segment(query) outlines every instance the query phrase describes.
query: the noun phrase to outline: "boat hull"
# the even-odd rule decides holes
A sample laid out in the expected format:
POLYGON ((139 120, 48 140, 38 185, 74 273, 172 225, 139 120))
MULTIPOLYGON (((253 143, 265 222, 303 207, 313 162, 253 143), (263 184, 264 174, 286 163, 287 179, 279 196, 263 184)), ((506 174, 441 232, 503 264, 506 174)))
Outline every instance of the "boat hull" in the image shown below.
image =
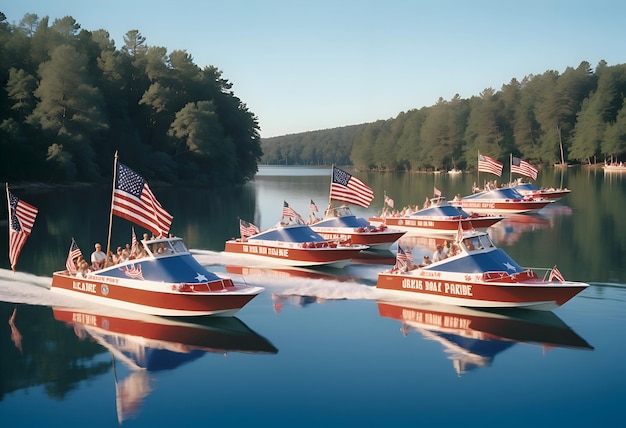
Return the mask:
POLYGON ((443 219, 411 216, 402 216, 398 217, 369 217, 370 222, 375 225, 385 224, 389 227, 403 230, 408 233, 453 235, 457 233, 460 222, 463 229, 485 229, 501 221, 505 217, 499 216, 477 216, 459 219, 459 217, 451 217, 443 219))
POLYGON ((260 287, 249 287, 241 285, 236 285, 228 279, 206 283, 192 284, 176 284, 164 282, 134 280, 89 274, 86 278, 81 278, 68 274, 65 270, 53 274, 51 290, 58 293, 79 297, 92 302, 153 315, 166 316, 204 316, 208 315, 225 316, 232 316, 256 296, 264 290, 260 287))
POLYGON ((368 246, 370 250, 376 250, 380 251, 389 250, 394 243, 407 232, 403 230, 368 231, 360 232, 347 228, 333 228, 317 227, 311 226, 312 229, 327 240, 337 240, 343 242, 348 242, 354 245, 363 245, 368 246))
POLYGON ((510 214, 533 213, 539 212, 542 209, 554 201, 548 199, 538 200, 493 200, 483 199, 481 200, 463 200, 460 205, 466 211, 474 213, 489 213, 510 214))
POLYGON ((348 265, 352 259, 368 247, 359 245, 341 246, 332 247, 328 245, 311 248, 304 248, 300 245, 289 246, 278 241, 275 246, 267 241, 262 241, 256 242, 252 240, 245 241, 239 239, 227 241, 225 245, 225 253, 244 256, 249 259, 255 260, 275 265, 299 267, 314 266, 325 266, 338 268, 342 268, 348 265))
POLYGON ((379 273, 376 288, 400 292, 405 296, 411 296, 420 300, 430 301, 438 303, 480 308, 522 308, 542 310, 552 310, 562 305, 586 288, 589 284, 573 282, 551 282, 536 280, 525 282, 508 282, 482 281, 483 274, 459 273, 448 273, 418 269, 404 273, 398 273, 390 271, 379 273))

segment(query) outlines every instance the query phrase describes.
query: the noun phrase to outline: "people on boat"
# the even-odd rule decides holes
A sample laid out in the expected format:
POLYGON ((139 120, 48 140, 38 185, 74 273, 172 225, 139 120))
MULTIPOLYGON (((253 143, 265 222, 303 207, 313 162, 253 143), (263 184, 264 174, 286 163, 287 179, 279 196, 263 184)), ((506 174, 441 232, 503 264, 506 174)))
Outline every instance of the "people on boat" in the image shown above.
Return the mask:
POLYGON ((101 244, 99 243, 94 244, 95 250, 91 255, 91 261, 92 269, 94 270, 98 270, 103 268, 105 263, 106 258, 106 254, 102 251, 101 244))
POLYGON ((418 266, 423 267, 429 265, 432 263, 429 255, 424 255, 422 263, 418 266))
POLYGON ((452 257, 458 254, 460 254, 461 250, 458 244, 456 243, 452 243, 449 250, 447 254, 447 257, 452 257))
POLYGON ((444 251, 444 248, 442 244, 436 244, 436 249, 433 254, 432 261, 433 262, 437 262, 445 259, 446 255, 444 251))
POLYGON ((89 265, 86 260, 84 260, 81 255, 77 260, 76 267, 77 267, 76 276, 79 277, 85 278, 87 274, 89 271, 89 265))

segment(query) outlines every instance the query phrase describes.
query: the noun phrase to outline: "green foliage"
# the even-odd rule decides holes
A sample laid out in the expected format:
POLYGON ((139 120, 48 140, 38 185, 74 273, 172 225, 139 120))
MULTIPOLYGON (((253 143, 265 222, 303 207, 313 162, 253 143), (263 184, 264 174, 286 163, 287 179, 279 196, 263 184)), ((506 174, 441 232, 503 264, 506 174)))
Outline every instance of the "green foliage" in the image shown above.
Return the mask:
POLYGON ((537 165, 559 162, 594 162, 626 155, 626 113, 624 109, 626 94, 626 65, 609 67, 601 60, 594 73, 585 60, 577 68, 568 67, 563 74, 550 70, 540 75, 524 77, 521 81, 513 79, 499 91, 489 88, 468 100, 456 96, 448 101, 441 99, 432 106, 400 113, 395 119, 354 126, 265 139, 262 143, 264 154, 261 162, 280 164, 309 164, 313 153, 328 153, 332 148, 326 144, 330 135, 340 140, 332 141, 350 153, 349 159, 318 158, 318 163, 354 164, 358 169, 385 170, 445 170, 456 166, 464 169, 476 167, 478 151, 507 163, 510 155, 520 156, 537 165))
POLYGON ((0 15, 0 82, 3 88, 0 92, 0 147, 2 154, 0 177, 6 181, 95 182, 111 178, 113 154, 118 151, 122 160, 148 178, 164 182, 216 186, 243 184, 254 177, 262 154, 258 120, 232 91, 232 86, 215 67, 199 68, 185 50, 176 50, 170 53, 163 47, 150 46, 138 30, 126 32, 121 50, 117 50, 107 31, 101 29, 93 32, 85 30, 70 16, 57 19, 50 26, 48 16, 41 19, 35 14, 28 14, 16 25, 7 24, 5 15, 0 15))

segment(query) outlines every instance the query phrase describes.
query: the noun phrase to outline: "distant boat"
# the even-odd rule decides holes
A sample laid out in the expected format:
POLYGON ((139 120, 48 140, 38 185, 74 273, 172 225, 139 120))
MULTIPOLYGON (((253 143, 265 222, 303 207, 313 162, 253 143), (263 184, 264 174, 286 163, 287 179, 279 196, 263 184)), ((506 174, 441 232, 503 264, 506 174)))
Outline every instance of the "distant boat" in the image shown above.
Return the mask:
POLYGON ((624 163, 622 162, 618 163, 612 163, 608 164, 608 163, 603 166, 603 169, 605 173, 610 173, 617 172, 621 173, 622 172, 626 172, 626 165, 622 164, 624 163))
POLYGON ((454 175, 463 173, 461 172, 463 171, 459 169, 455 167, 454 168, 448 171, 448 174, 454 175))

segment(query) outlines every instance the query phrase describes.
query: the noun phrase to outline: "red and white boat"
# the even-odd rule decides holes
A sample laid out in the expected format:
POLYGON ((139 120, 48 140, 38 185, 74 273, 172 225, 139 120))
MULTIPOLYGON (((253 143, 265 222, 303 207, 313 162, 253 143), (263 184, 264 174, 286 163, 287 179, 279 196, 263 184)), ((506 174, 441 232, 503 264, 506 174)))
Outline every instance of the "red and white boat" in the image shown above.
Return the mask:
POLYGON ((497 355, 519 343, 526 343, 538 345, 545 349, 557 347, 592 351, 593 347, 552 312, 517 310, 486 311, 461 307, 428 303, 421 304, 410 302, 380 302, 378 306, 380 316, 396 320, 402 323, 401 331, 406 336, 414 332, 420 334, 424 339, 440 342, 458 375, 462 375, 472 370, 490 366, 497 355))
POLYGON ((124 378, 118 380, 114 367, 117 414, 119 424, 138 415, 143 401, 154 389, 151 385, 156 372, 176 369, 182 365, 202 357, 207 353, 215 353, 226 355, 233 352, 251 354, 277 354, 278 350, 265 338, 259 335, 235 317, 211 317, 190 321, 160 317, 112 308, 53 308, 55 319, 67 323, 80 339, 95 341, 111 354, 114 361, 122 362, 131 372, 124 378))
POLYGON ((504 217, 499 215, 487 214, 471 214, 459 207, 452 205, 444 197, 439 197, 431 199, 428 207, 419 210, 407 215, 398 216, 381 214, 380 216, 370 217, 369 220, 371 224, 379 226, 385 225, 406 231, 410 234, 437 234, 452 235, 456 234, 460 223, 464 229, 485 229, 501 221, 504 217))
MULTIPOLYGON (((219 276, 203 267, 189 252, 181 238, 171 237, 137 240, 133 231, 134 256, 116 263, 111 260, 104 263, 102 267, 93 267, 88 271, 76 266, 75 258, 83 255, 73 241, 64 270, 53 273, 51 291, 80 297, 98 304, 107 305, 154 315, 171 316, 200 316, 209 315, 232 316, 262 291, 263 287, 252 287, 242 283, 235 283, 232 279, 219 276)), ((172 217, 163 209, 149 189, 144 179, 129 168, 117 162, 116 154, 116 173, 111 217, 115 214, 130 220, 164 236, 168 234, 172 217)))
POLYGON ((478 192, 464 197, 459 201, 452 201, 453 205, 458 206, 471 213, 487 213, 514 214, 538 212, 549 204, 554 202, 554 199, 537 198, 530 196, 524 196, 514 189, 510 187, 504 187, 478 192))
POLYGON ((406 233, 406 231, 394 228, 390 228, 385 224, 371 225, 369 221, 364 218, 353 215, 349 207, 345 204, 339 207, 330 207, 325 211, 324 218, 310 223, 310 228, 325 238, 331 240, 338 240, 342 242, 348 242, 352 244, 367 245, 370 250, 378 250, 382 251, 389 250, 390 246, 406 233))
POLYGON ((614 162, 612 163, 606 163, 603 167, 603 171, 606 173, 621 173, 626 172, 626 165, 622 162, 616 163, 618 162, 614 162))
POLYGON ((225 244, 225 253, 246 257, 248 259, 275 265, 302 267, 323 266, 338 268, 343 268, 363 250, 369 249, 364 245, 356 245, 349 243, 343 243, 337 240, 327 240, 314 231, 298 216, 284 218, 273 227, 250 236, 228 240, 225 244))
POLYGON ((459 233, 447 257, 442 260, 423 266, 414 266, 400 249, 398 254, 403 256, 392 269, 379 273, 376 288, 383 290, 390 290, 403 296, 439 303, 470 307, 489 308, 523 308, 543 310, 551 310, 562 305, 589 286, 585 283, 565 281, 556 268, 542 270, 543 275, 539 276, 535 269, 523 268, 504 251, 496 247, 486 232, 472 231, 464 231, 459 233))
POLYGON ((545 187, 539 188, 533 184, 528 182, 523 182, 520 180, 518 180, 510 186, 517 191, 525 197, 540 198, 552 200, 558 200, 572 192, 571 190, 566 188, 549 188, 545 187))

